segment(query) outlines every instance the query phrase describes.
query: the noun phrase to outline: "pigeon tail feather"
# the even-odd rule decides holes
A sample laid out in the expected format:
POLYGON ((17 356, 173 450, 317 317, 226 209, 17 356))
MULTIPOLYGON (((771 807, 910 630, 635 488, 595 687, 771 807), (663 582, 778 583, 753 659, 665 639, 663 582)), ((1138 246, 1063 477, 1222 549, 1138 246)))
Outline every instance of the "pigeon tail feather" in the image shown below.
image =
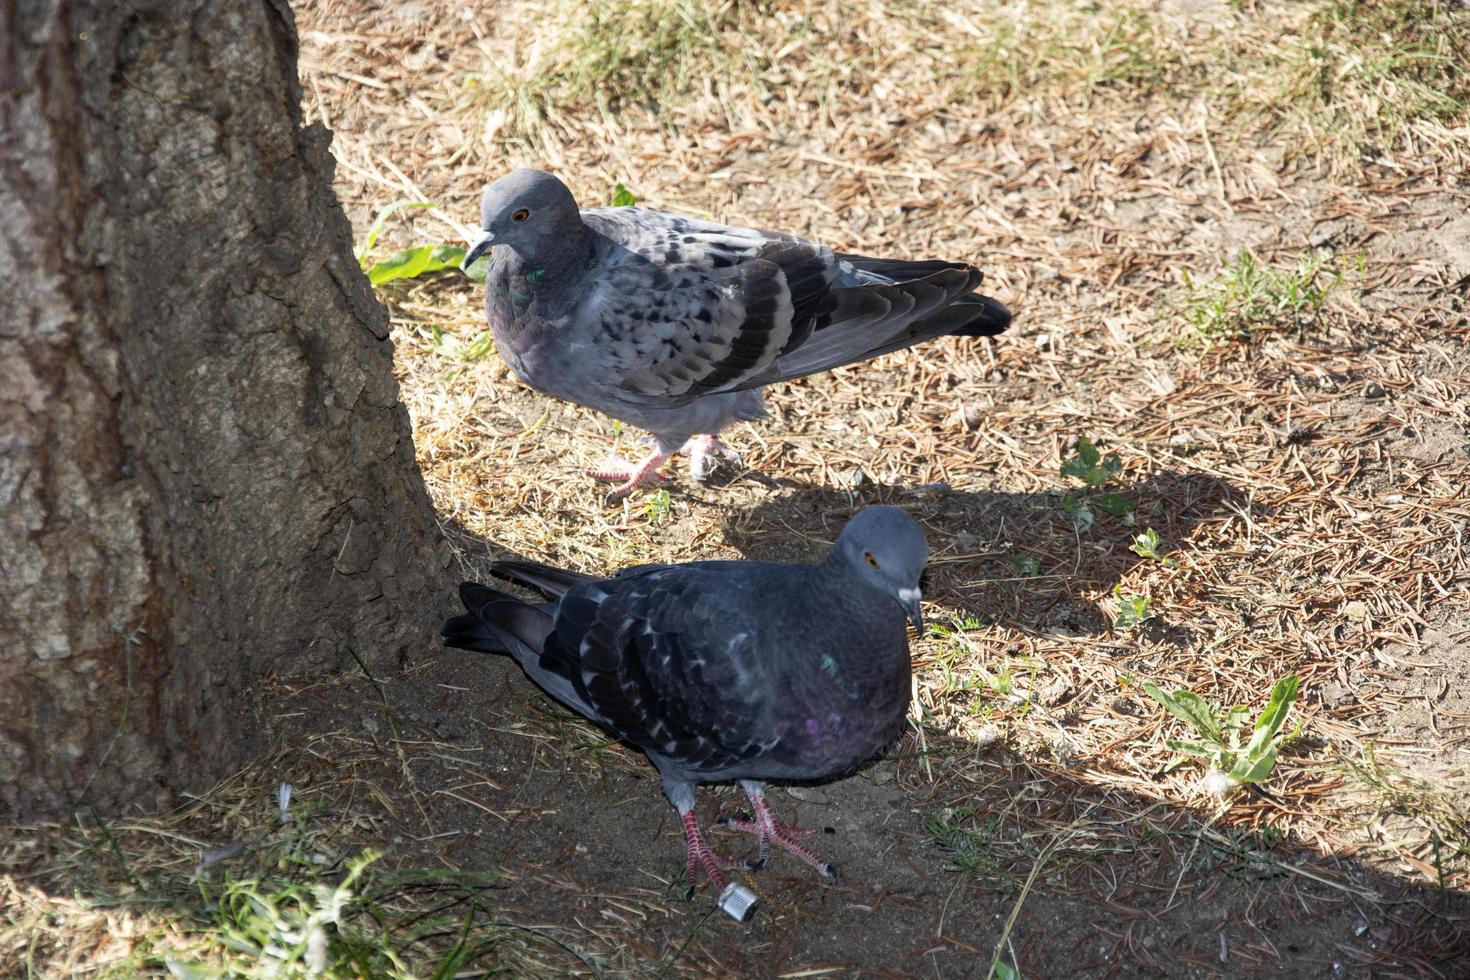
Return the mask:
POLYGON ((492 573, 516 584, 535 589, 553 597, 559 597, 578 583, 598 581, 601 577, 555 567, 528 560, 511 559, 494 562, 489 569, 492 573))
POLYGON ((461 583, 460 593, 467 612, 449 619, 441 631, 446 646, 490 653, 507 654, 515 658, 525 672, 538 684, 568 707, 589 717, 597 717, 576 691, 571 681, 560 664, 546 659, 546 643, 554 627, 555 605, 535 605, 488 586, 470 582, 461 583))

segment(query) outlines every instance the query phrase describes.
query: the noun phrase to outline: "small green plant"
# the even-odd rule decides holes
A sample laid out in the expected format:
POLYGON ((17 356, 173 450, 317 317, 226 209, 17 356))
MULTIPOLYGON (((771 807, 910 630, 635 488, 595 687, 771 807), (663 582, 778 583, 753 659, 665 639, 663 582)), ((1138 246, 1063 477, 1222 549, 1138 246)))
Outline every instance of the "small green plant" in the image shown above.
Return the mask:
POLYGON ((634 194, 621 182, 617 182, 614 186, 614 190, 611 202, 612 207, 627 207, 636 205, 637 200, 634 194))
POLYGON ((484 357, 494 349, 494 341, 492 333, 486 330, 468 342, 446 333, 437 325, 432 325, 431 330, 434 343, 434 354, 463 362, 471 362, 479 360, 484 357))
POLYGON ((1060 470, 1062 475, 1080 480, 1085 485, 1085 493, 1080 497, 1070 493, 1063 496, 1060 505, 1078 534, 1086 533, 1096 522, 1094 507, 1130 525, 1136 502, 1120 494, 1103 488, 1118 478, 1122 467, 1120 458, 1115 454, 1105 458, 1090 439, 1085 435, 1078 438, 1073 457, 1063 462, 1060 470))
POLYGON ((925 819, 922 826, 931 843, 939 847, 949 861, 945 869, 951 872, 989 877, 1000 872, 1000 865, 992 853, 991 847, 1002 834, 1001 818, 991 815, 982 819, 976 817, 977 808, 963 806, 951 808, 947 807, 936 816, 925 819))
POLYGON ((1319 316, 1332 290, 1343 280, 1343 273, 1335 266, 1329 253, 1318 251, 1302 256, 1294 267, 1280 268, 1263 264, 1249 251, 1244 251, 1212 280, 1197 286, 1185 273, 1185 286, 1189 293, 1185 306, 1191 329, 1181 343, 1209 348, 1238 339, 1245 339, 1263 328, 1305 328, 1319 316))
POLYGON ((1299 681, 1296 675, 1287 675, 1275 685, 1265 708, 1252 726, 1249 740, 1242 745, 1242 736, 1249 713, 1248 707, 1236 706, 1225 709, 1186 689, 1166 693, 1152 683, 1145 682, 1141 685, 1145 692, 1173 715, 1188 724, 1198 737, 1193 740, 1165 739, 1165 745, 1182 755, 1166 768, 1173 769, 1192 758, 1208 762, 1212 776, 1222 776, 1228 785, 1263 782, 1272 770, 1280 747, 1287 737, 1282 731, 1288 714, 1298 695, 1299 681))
POLYGON ((236 964, 246 976, 324 975, 330 967, 336 976, 339 968, 354 967, 365 972, 361 975, 385 974, 391 965, 405 971, 405 964, 395 961, 391 947, 357 928, 353 921, 357 909, 354 888, 367 867, 378 858, 369 850, 349 863, 346 876, 336 884, 321 882, 268 882, 253 878, 226 881, 213 904, 214 926, 222 942, 241 957, 236 964))
POLYGON ((659 489, 648 498, 644 508, 645 516, 650 524, 657 525, 662 524, 669 514, 671 505, 671 498, 667 489, 659 489))
POLYGON ((1121 459, 1115 454, 1104 458, 1091 440, 1085 435, 1079 437, 1076 444, 1074 457, 1064 462, 1061 467, 1061 475, 1078 478, 1090 489, 1098 489, 1117 478, 1121 471, 1121 459))
POLYGON ((1143 595, 1124 594, 1120 585, 1115 585, 1114 594, 1118 607, 1114 620, 1114 629, 1132 629, 1153 618, 1154 615, 1150 608, 1150 599, 1143 595))
POLYGON ((1039 564, 1034 557, 1023 555, 1012 555, 1007 559, 1019 575, 1026 577, 1033 577, 1039 574, 1039 564))
POLYGON ((432 272, 458 270, 467 250, 460 246, 449 244, 424 244, 399 251, 379 262, 374 263, 365 270, 372 285, 381 286, 402 279, 413 279, 432 272))
MULTIPOLYGON (((427 209, 437 207, 433 202, 398 200, 387 205, 378 214, 362 243, 355 251, 356 258, 373 286, 381 286, 402 279, 413 279, 433 272, 459 270, 466 253, 464 246, 447 243, 425 243, 401 250, 380 261, 369 263, 368 258, 379 238, 388 218, 397 211, 403 209, 427 209)), ((476 282, 484 282, 489 256, 477 259, 468 269, 462 270, 467 277, 476 282)))
POLYGON ((1159 561, 1167 568, 1178 568, 1178 563, 1175 559, 1169 558, 1160 550, 1161 538, 1154 529, 1150 528, 1135 536, 1130 546, 1130 550, 1141 557, 1154 559, 1159 561))

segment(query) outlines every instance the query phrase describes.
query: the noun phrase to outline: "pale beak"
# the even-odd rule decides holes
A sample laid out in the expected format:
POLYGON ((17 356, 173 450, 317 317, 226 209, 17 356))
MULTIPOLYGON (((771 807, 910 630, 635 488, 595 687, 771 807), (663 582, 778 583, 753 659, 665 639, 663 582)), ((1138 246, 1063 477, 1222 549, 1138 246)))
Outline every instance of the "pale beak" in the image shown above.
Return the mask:
POLYGON ((918 636, 923 636, 923 622, 920 604, 921 592, 920 588, 903 588, 898 590, 897 596, 918 636))
POLYGON ((460 265, 461 270, 465 270, 476 260, 486 253, 493 245, 494 234, 486 230, 466 253, 460 265))

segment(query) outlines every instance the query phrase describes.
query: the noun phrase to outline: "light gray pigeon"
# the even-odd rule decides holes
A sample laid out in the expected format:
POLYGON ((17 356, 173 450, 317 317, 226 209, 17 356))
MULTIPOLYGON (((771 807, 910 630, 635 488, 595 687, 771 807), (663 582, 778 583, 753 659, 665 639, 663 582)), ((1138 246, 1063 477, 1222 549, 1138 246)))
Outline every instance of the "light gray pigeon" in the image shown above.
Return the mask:
POLYGON ((447 620, 442 633, 448 646, 513 655, 533 681, 559 701, 645 752, 662 776, 662 789, 681 817, 687 845, 689 895, 701 867, 721 893, 721 906, 741 918, 725 901, 734 892, 722 873, 734 867, 763 867, 773 841, 835 882, 835 870, 799 841, 810 832, 780 823, 765 800, 762 780, 819 779, 839 775, 884 749, 901 733, 910 696, 910 659, 904 619, 922 631, 920 580, 928 552, 919 526, 900 509, 874 505, 850 519, 827 556, 817 565, 731 561, 639 566, 605 579, 526 562, 504 561, 491 566, 495 574, 548 595, 551 600, 534 605, 485 585, 464 582, 459 591, 468 613, 447 620), (753 818, 725 824, 757 836, 759 860, 740 864, 717 855, 702 837, 695 816, 695 783, 738 780, 753 807, 753 818))
POLYGON ((643 207, 580 209, 564 183, 546 172, 521 168, 488 186, 482 198, 482 234, 465 255, 465 266, 490 250, 485 308, 497 347, 519 380, 548 395, 595 409, 654 434, 655 451, 637 465, 619 459, 587 473, 597 479, 620 483, 606 498, 616 502, 644 482, 664 479, 656 470, 674 453, 688 451, 695 480, 706 478, 713 454, 739 460, 717 437, 731 421, 764 418, 762 386, 869 359, 943 335, 990 336, 1006 330, 1012 316, 1002 303, 974 292, 983 279, 979 270, 961 262, 885 260, 840 253, 790 235, 731 227, 643 207))

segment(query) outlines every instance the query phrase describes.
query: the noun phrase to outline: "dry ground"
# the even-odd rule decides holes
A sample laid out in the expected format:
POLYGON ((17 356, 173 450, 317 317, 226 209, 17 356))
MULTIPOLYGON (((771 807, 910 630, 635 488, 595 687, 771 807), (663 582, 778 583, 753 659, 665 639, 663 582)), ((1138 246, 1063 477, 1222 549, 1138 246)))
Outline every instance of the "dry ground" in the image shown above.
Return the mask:
MULTIPOLYGON (((385 854, 353 887, 374 899, 334 918, 337 972, 767 975, 1467 975, 1470 971, 1470 618, 1466 598, 1470 405, 1470 12, 1458 5, 1385 2, 1036 4, 769 2, 397 3, 343 0, 299 6, 305 105, 335 136, 340 195, 361 237, 392 201, 434 201, 390 216, 368 261, 423 243, 461 241, 485 182, 516 164, 553 167, 587 203, 607 203, 620 181, 643 203, 804 234, 852 251, 974 260, 1018 318, 993 344, 951 339, 771 391, 772 420, 730 433, 748 466, 695 486, 680 465, 670 486, 605 510, 580 470, 638 435, 520 387, 483 341, 479 289, 453 272, 384 287, 420 463, 468 573, 507 551, 587 569, 707 557, 814 559, 859 506, 893 502, 922 522, 933 550, 927 616, 943 629, 916 642, 913 732, 887 757, 849 780, 776 794, 785 813, 838 830, 822 844, 845 872, 841 888, 823 887, 788 860, 751 879, 767 909, 751 927, 711 914, 709 887, 682 902, 680 833, 646 763, 556 707, 507 664, 425 646, 400 676, 281 688, 280 754, 168 818, 19 830, 7 842, 2 962, 37 973, 161 971, 166 960, 245 971, 292 960, 291 915, 280 914, 279 955, 239 952, 256 913, 226 910, 247 883, 336 882, 344 859, 366 846, 385 854), (1212 797, 1193 763, 1166 772, 1181 727, 1139 690, 1145 680, 1260 710, 1275 680, 1300 676, 1294 735, 1262 790, 1212 797), (1092 492, 1060 472, 1084 435, 1121 464, 1112 483, 1092 492), (290 830, 276 829, 276 784, 296 786, 290 830), (1169 562, 1129 550, 1144 529, 1156 529, 1169 562), (233 841, 245 852, 198 870, 203 854, 233 841), (1148 621, 1117 626, 1121 605, 1147 602, 1148 621), (1128 517, 1105 513, 1105 490, 1137 505, 1128 517)), ((737 798, 704 790, 703 819, 736 810, 737 798)))

